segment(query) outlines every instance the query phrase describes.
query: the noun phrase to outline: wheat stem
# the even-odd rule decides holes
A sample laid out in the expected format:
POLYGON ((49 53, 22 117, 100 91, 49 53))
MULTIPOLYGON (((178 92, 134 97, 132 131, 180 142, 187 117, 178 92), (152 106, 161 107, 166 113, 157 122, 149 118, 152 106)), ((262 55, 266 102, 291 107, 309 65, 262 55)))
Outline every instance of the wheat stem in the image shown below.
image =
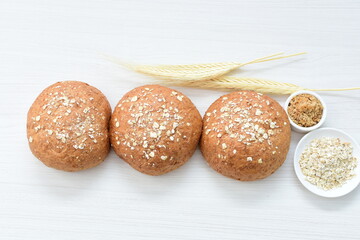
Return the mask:
POLYGON ((299 53, 288 55, 278 57, 274 57, 275 56, 281 55, 285 53, 280 53, 276 54, 266 57, 258 59, 256 59, 247 63, 242 64, 242 66, 249 64, 265 62, 270 61, 282 59, 291 57, 301 55, 306 54, 306 52, 303 52, 299 53), (273 57, 275 58, 269 58, 272 57, 273 57))
POLYGON ((356 90, 360 90, 360 87, 355 87, 351 88, 345 88, 329 89, 310 89, 308 90, 315 91, 343 91, 356 90))

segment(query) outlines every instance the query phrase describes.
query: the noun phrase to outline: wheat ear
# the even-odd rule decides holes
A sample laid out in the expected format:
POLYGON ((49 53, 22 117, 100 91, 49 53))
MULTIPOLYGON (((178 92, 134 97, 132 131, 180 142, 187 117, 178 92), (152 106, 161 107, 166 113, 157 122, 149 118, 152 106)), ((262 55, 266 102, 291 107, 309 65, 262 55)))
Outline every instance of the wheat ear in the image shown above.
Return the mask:
POLYGON ((123 62, 116 58, 107 55, 103 55, 106 59, 114 63, 118 64, 135 71, 144 74, 155 77, 169 80, 192 81, 202 81, 217 78, 226 74, 236 69, 246 65, 270 61, 301 55, 306 53, 304 52, 288 55, 283 56, 284 53, 279 53, 255 59, 251 61, 243 63, 233 62, 226 62, 203 64, 181 65, 143 65, 131 64, 123 62))
POLYGON ((290 94, 297 91, 301 90, 322 91, 335 91, 352 90, 356 90, 360 89, 359 87, 355 88, 331 89, 311 89, 302 87, 294 84, 260 79, 255 78, 239 77, 219 77, 219 78, 203 81, 168 81, 160 80, 163 84, 172 85, 186 87, 201 88, 206 89, 213 89, 229 91, 238 90, 251 90, 267 94, 279 94, 277 95, 286 94, 290 94))

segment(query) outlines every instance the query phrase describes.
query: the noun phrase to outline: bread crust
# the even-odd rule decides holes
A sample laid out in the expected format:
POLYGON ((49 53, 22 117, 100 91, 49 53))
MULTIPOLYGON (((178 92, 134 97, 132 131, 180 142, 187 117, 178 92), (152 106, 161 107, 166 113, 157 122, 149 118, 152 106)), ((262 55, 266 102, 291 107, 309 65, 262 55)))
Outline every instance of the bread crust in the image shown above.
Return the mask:
POLYGON ((27 117, 27 135, 30 148, 33 154, 46 165, 59 170, 70 171, 78 171, 94 167, 102 162, 108 154, 110 145, 109 142, 108 125, 111 114, 111 109, 108 101, 104 95, 97 89, 85 83, 77 81, 64 81, 55 83, 44 90, 36 99, 30 108, 27 117))
POLYGON ((110 125, 111 144, 117 155, 135 169, 143 173, 150 175, 159 175, 167 173, 176 169, 184 164, 193 154, 197 147, 201 133, 202 125, 202 120, 201 116, 196 108, 189 98, 177 91, 169 88, 157 85, 146 85, 134 89, 124 95, 115 108, 111 118, 110 125))
POLYGON ((202 153, 210 167, 225 176, 242 181, 251 181, 265 178, 275 172, 284 162, 289 149, 291 134, 290 126, 287 114, 281 106, 273 99, 265 95, 251 91, 240 91, 225 95, 216 100, 207 110, 203 119, 203 131, 200 143, 202 153))

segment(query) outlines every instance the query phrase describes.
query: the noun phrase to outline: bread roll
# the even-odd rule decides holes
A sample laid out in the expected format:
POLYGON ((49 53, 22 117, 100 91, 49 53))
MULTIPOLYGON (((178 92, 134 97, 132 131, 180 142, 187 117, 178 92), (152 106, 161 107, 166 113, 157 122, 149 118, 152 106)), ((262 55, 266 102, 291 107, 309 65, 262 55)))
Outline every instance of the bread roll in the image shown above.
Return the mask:
POLYGON ((276 101, 269 97, 262 94, 250 91, 240 91, 228 94, 221 97, 212 104, 206 112, 203 121, 203 131, 201 141, 201 150, 203 155, 211 167, 218 172, 228 177, 243 181, 250 181, 264 178, 275 172, 284 162, 289 149, 291 133, 288 117, 283 109, 276 101))
POLYGON ((202 123, 202 119, 198 111, 190 99, 178 91, 165 87, 157 85, 148 85, 133 89, 125 95, 119 102, 113 112, 110 123, 111 143, 117 155, 127 162, 131 166, 135 169, 143 173, 150 175, 161 175, 176 169, 184 164, 193 154, 198 144, 201 133, 202 123))
POLYGON ((27 135, 31 151, 34 155, 46 165, 53 168, 66 171, 77 171, 87 169, 95 166, 101 163, 105 158, 109 151, 109 146, 108 125, 111 113, 111 108, 105 96, 97 89, 83 82, 71 81, 65 81, 56 83, 48 87, 40 94, 32 105, 28 113, 27 122, 27 135))

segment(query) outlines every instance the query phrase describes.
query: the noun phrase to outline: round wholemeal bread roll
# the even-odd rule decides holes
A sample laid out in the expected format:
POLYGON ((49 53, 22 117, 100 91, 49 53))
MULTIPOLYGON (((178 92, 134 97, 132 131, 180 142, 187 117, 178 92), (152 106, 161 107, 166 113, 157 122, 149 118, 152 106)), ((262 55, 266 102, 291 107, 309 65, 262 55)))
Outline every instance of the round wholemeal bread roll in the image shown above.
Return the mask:
POLYGON ((115 108, 110 121, 110 127, 111 143, 117 155, 138 171, 151 175, 159 175, 167 173, 183 165, 193 154, 197 146, 201 134, 202 124, 202 119, 197 109, 188 97, 179 92, 169 88, 157 85, 147 85, 136 88, 124 95, 115 108))
POLYGON ((53 168, 66 171, 77 171, 93 167, 101 163, 108 154, 110 146, 108 132, 108 125, 111 114, 111 108, 105 96, 97 89, 85 83, 76 81, 64 81, 52 85, 47 88, 40 94, 32 105, 28 113, 27 122, 27 136, 32 153, 46 165, 53 168))
POLYGON ((250 91, 240 91, 228 94, 221 97, 212 104, 206 112, 203 121, 203 130, 201 142, 201 151, 208 163, 212 168, 225 176, 243 181, 250 181, 264 178, 272 174, 280 167, 285 160, 289 149, 291 133, 288 117, 283 109, 276 101, 269 97, 262 94, 250 91))

